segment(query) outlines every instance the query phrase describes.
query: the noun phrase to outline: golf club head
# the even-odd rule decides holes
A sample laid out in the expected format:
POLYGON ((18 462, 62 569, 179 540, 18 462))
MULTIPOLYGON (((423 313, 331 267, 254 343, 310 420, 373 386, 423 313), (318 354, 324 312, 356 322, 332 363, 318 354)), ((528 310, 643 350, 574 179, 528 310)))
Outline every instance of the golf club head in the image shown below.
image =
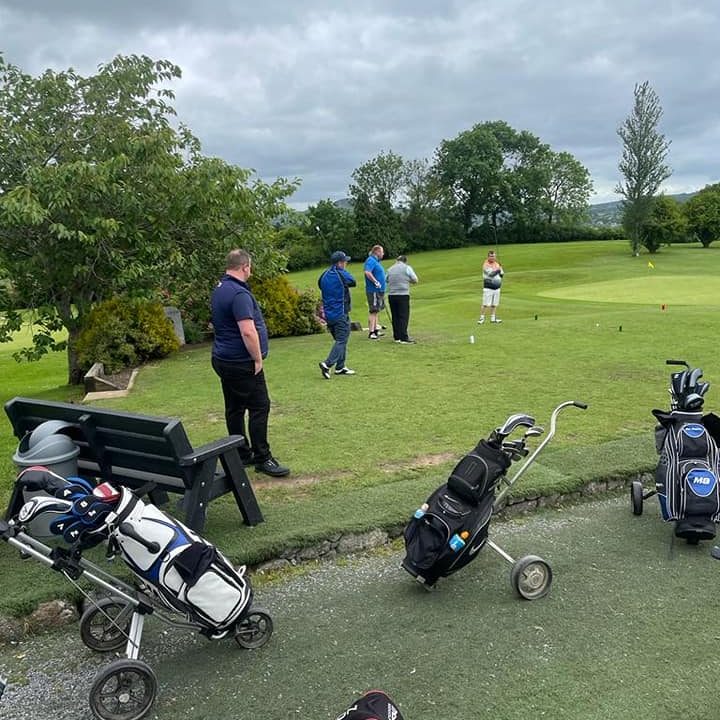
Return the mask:
POLYGON ((39 539, 57 538, 57 534, 51 528, 53 522, 71 512, 73 503, 69 501, 45 496, 34 496, 21 507, 16 520, 30 536, 39 539))
POLYGON ((714 559, 719 560, 720 560, 720 546, 715 545, 711 550, 711 555, 714 559))
POLYGON ((682 409, 690 412, 694 412, 700 410, 704 404, 704 400, 700 394, 694 393, 689 393, 683 400, 682 405, 682 409))
POLYGON ((544 428, 540 426, 531 427, 524 433, 523 438, 524 439, 531 437, 542 435, 544 432, 544 428))
POLYGON ((695 393, 695 389, 698 382, 703 376, 702 368, 696 368, 690 371, 688 382, 688 389, 692 389, 695 393))
POLYGON ((711 383, 707 382, 701 382, 696 386, 696 391, 699 395, 704 396, 709 388, 711 383))
POLYGON ((681 371, 671 374, 671 392, 676 398, 680 398, 684 392, 687 385, 688 371, 681 371))
POLYGON ((508 417, 504 423, 493 432, 501 440, 511 434, 516 428, 521 427, 532 428, 535 424, 534 418, 528 415, 520 413, 516 413, 508 417))

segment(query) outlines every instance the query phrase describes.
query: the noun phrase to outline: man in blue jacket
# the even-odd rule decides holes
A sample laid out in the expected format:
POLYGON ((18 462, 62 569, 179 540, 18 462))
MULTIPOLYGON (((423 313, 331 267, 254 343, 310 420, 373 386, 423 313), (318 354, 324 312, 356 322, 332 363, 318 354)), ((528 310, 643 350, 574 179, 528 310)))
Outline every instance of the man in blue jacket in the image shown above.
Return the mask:
POLYGON ((334 339, 334 343, 325 361, 319 363, 323 378, 330 380, 332 366, 336 375, 354 375, 355 371, 346 366, 346 350, 350 332, 350 324, 349 313, 351 306, 351 300, 349 288, 357 286, 354 277, 345 269, 351 258, 342 251, 335 251, 330 258, 332 265, 324 271, 318 280, 318 286, 321 291, 324 313, 328 329, 334 339))

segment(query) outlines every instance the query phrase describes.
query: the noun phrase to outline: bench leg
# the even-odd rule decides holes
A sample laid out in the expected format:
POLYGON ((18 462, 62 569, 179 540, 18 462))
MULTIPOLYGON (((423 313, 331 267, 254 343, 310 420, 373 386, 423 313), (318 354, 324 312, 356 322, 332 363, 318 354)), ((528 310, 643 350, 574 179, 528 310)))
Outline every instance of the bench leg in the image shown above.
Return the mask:
POLYGON ((233 449, 220 455, 220 461, 227 480, 229 484, 246 525, 253 526, 265 521, 260 509, 253 489, 244 467, 237 449, 233 449))
POLYGON ((185 515, 185 524, 192 529, 199 533, 203 531, 205 527, 210 484, 207 480, 198 478, 191 488, 185 491, 183 498, 182 505, 185 515))

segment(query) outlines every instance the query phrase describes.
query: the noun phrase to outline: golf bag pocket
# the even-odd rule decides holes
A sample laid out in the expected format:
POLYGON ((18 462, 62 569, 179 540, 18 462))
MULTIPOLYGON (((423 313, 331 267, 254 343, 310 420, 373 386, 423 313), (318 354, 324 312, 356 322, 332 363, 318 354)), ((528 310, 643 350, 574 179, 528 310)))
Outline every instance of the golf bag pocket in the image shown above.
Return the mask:
POLYGON ((205 624, 217 628, 224 628, 238 621, 245 609, 249 606, 251 598, 250 588, 245 576, 245 567, 237 570, 211 545, 195 543, 175 557, 171 568, 184 580, 177 590, 177 598, 191 610, 195 617, 202 619, 205 624))
POLYGON ((683 516, 704 516, 709 517, 716 521, 720 507, 720 497, 716 472, 712 470, 706 462, 694 460, 680 462, 680 475, 683 479, 682 490, 682 503, 684 510, 683 516))
POLYGON ((678 455, 679 459, 684 459, 703 458, 708 456, 712 440, 702 424, 698 423, 687 423, 681 427, 678 437, 678 455))
POLYGON ((481 440, 472 452, 463 457, 453 470, 447 482, 448 489, 466 501, 476 505, 488 494, 493 492, 499 478, 505 473, 511 462, 506 454, 490 445, 487 441, 481 440))
POLYGON ((417 568, 421 570, 431 568, 444 551, 449 540, 449 527, 445 521, 433 513, 426 513, 421 517, 412 519, 405 530, 404 537, 408 560, 417 568))

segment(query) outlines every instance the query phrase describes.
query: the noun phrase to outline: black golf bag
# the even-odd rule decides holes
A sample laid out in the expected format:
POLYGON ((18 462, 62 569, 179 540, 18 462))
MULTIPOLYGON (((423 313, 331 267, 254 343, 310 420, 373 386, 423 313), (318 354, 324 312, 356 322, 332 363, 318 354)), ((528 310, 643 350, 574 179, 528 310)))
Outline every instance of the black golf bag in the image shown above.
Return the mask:
POLYGON ((415 512, 404 532, 406 554, 401 566, 428 587, 433 586, 440 577, 448 576, 469 563, 486 543, 488 536, 488 527, 493 511, 497 483, 511 464, 510 458, 496 445, 486 440, 481 440, 476 447, 457 464, 447 481, 430 496, 424 505, 415 512))
POLYGON ((175 518, 144 502, 126 488, 116 489, 106 482, 96 487, 79 477, 66 480, 44 468, 34 467, 21 472, 16 488, 28 498, 16 515, 30 536, 40 540, 57 539, 82 551, 107 539, 109 555, 119 554, 137 578, 139 589, 213 636, 235 627, 252 605, 252 591, 244 566, 237 569, 212 545, 175 518))
POLYGON ((707 427, 717 427, 718 418, 711 414, 704 417, 701 412, 671 411, 652 410, 659 424, 656 428, 656 446, 660 457, 656 471, 656 488, 660 504, 662 516, 665 521, 675 521, 675 535, 692 543, 714 538, 716 534, 715 524, 720 520, 720 470, 718 444, 707 427))
POLYGON ((398 708, 384 691, 374 690, 368 692, 356 701, 344 712, 335 719, 338 720, 404 720, 398 708))

